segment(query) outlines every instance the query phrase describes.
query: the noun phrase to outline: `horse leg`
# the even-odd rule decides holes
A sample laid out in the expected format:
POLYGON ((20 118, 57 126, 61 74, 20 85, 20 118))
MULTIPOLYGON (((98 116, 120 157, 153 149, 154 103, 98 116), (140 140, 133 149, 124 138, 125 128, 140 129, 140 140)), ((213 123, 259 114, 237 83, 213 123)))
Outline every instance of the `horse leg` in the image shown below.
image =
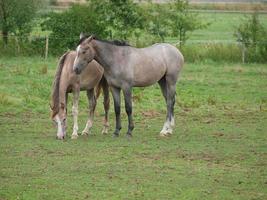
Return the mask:
POLYGON ((79 95, 80 89, 77 85, 77 87, 73 88, 73 104, 72 108, 73 120, 74 123, 73 128, 73 132, 71 137, 72 139, 76 139, 78 136, 78 111, 79 95))
POLYGON ((110 105, 109 92, 109 87, 107 83, 106 82, 104 86, 103 84, 103 93, 104 99, 103 103, 105 112, 104 123, 103 127, 102 134, 108 134, 109 123, 108 120, 108 114, 110 105))
POLYGON ((166 77, 164 76, 163 78, 158 81, 159 87, 160 85, 161 91, 162 93, 166 103, 167 103, 167 92, 166 81, 166 77))
POLYGON ((132 136, 132 130, 134 129, 134 125, 132 115, 132 90, 133 89, 129 88, 125 90, 123 90, 125 103, 125 108, 128 118, 128 127, 127 136, 132 136))
POLYGON ((87 96, 89 104, 89 117, 85 127, 83 131, 82 130, 82 135, 88 135, 90 133, 90 129, 92 128, 93 123, 94 113, 96 105, 96 100, 94 92, 94 87, 93 89, 87 90, 87 96))
POLYGON ((175 102, 176 86, 176 82, 174 81, 170 78, 166 77, 166 86, 164 91, 166 91, 166 97, 167 109, 167 113, 166 120, 162 129, 160 133, 160 136, 166 136, 170 134, 172 134, 173 129, 174 125, 174 106, 175 102))
POLYGON ((121 89, 120 88, 112 87, 111 86, 111 91, 113 96, 114 106, 115 113, 116 117, 116 127, 114 133, 113 133, 115 137, 120 135, 119 134, 119 133, 121 129, 121 120, 120 113, 121 109, 120 106, 121 102, 120 93, 121 89))

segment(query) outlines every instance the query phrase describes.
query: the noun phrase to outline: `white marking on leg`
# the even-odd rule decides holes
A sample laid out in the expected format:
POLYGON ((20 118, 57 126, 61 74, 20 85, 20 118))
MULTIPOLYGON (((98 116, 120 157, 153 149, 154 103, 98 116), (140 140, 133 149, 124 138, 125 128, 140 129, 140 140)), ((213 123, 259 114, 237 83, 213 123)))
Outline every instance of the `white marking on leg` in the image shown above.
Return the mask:
POLYGON ((55 119, 57 123, 58 128, 57 131, 57 138, 59 139, 63 139, 64 135, 62 125, 59 117, 58 114, 55 116, 55 119))
POLYGON ((73 123, 74 121, 73 130, 72 137, 70 138, 75 139, 78 137, 78 107, 79 95, 79 91, 73 91, 73 97, 74 95, 73 102, 72 112, 73 116, 73 123))
POLYGON ((74 106, 72 107, 73 121, 74 123, 73 128, 72 139, 76 139, 78 136, 78 109, 74 106))
POLYGON ((105 135, 106 134, 108 134, 109 124, 107 120, 104 120, 104 123, 103 128, 101 133, 105 135))
POLYGON ((92 129, 93 124, 91 120, 92 119, 88 119, 88 120, 84 129, 82 132, 82 135, 89 135, 90 131, 91 127, 92 129))
POLYGON ((173 115, 171 118, 171 126, 174 127, 175 125, 175 120, 173 115))
POLYGON ((171 132, 173 131, 171 125, 171 123, 168 119, 164 124, 164 125, 160 133, 160 136, 167 136, 173 133, 171 132))

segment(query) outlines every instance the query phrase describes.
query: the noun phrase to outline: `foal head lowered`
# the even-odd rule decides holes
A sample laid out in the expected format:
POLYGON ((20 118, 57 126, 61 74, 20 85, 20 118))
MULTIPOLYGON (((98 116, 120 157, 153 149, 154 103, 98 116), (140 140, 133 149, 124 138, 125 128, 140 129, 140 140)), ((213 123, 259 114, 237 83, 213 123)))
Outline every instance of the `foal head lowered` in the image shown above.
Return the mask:
POLYGON ((92 46, 91 43, 92 39, 94 39, 94 36, 91 36, 87 38, 81 38, 80 42, 76 50, 76 57, 74 61, 73 70, 74 70, 76 74, 80 74, 87 65, 93 60, 95 55, 95 51, 92 46))

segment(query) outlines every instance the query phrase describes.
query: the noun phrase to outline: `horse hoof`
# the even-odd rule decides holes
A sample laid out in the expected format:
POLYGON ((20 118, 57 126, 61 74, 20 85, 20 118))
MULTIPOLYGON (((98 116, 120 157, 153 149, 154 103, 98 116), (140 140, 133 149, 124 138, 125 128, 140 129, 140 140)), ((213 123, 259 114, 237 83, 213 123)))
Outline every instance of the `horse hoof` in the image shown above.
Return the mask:
POLYGON ((125 136, 128 141, 130 141, 132 138, 133 137, 131 133, 130 134, 128 133, 127 132, 126 136, 125 136))
POLYGON ((90 135, 89 134, 88 132, 84 131, 83 130, 81 135, 86 136, 90 135))
POLYGON ((161 137, 166 137, 171 135, 173 133, 169 132, 162 132, 158 135, 161 137))
POLYGON ((104 128, 101 133, 103 134, 101 135, 107 135, 108 134, 108 130, 104 130, 104 128))
POLYGON ((62 140, 66 137, 62 136, 59 136, 61 137, 57 136, 56 139, 61 140, 62 140))
POLYGON ((113 138, 118 138, 119 136, 119 134, 117 133, 113 133, 113 138))
POLYGON ((77 139, 79 137, 77 136, 79 135, 75 134, 71 136, 71 139, 77 139))
POLYGON ((132 136, 133 138, 132 133, 126 133, 126 137, 128 138, 132 138, 132 136))

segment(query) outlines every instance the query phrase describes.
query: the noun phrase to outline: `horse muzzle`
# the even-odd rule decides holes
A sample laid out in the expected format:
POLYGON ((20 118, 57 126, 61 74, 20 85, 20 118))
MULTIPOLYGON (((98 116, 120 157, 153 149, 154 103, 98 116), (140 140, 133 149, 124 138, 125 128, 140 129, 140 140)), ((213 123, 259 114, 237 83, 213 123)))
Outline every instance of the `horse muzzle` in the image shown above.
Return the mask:
POLYGON ((78 75, 82 72, 81 71, 80 69, 76 67, 77 68, 74 68, 75 73, 78 75))

